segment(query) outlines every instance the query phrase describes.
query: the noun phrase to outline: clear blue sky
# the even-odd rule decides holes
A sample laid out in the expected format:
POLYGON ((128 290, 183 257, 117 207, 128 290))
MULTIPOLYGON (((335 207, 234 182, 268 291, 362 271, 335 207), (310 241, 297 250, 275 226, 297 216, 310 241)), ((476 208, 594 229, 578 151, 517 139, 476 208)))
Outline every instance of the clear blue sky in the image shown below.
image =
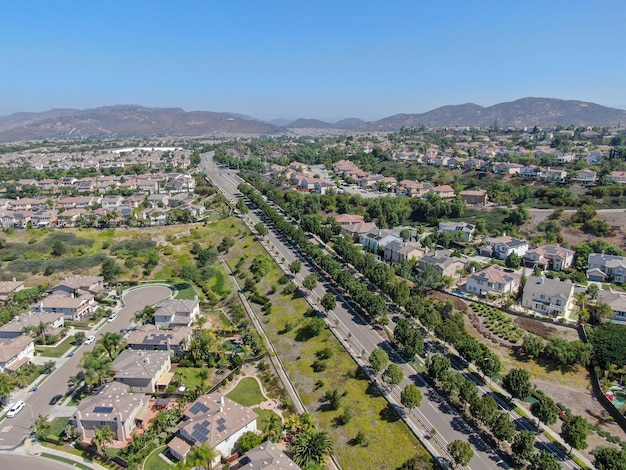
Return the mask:
POLYGON ((305 117, 335 120, 355 116, 371 121, 398 113, 418 113, 449 104, 474 103, 485 106, 529 96, 583 100, 610 106, 626 105, 626 63, 624 59, 626 4, 623 0, 544 0, 540 1, 442 0, 331 1, 197 0, 6 0, 2 2, 0 37, 0 117, 19 111, 41 112, 52 108, 88 108, 117 104, 125 104, 240 113, 264 119, 305 117))

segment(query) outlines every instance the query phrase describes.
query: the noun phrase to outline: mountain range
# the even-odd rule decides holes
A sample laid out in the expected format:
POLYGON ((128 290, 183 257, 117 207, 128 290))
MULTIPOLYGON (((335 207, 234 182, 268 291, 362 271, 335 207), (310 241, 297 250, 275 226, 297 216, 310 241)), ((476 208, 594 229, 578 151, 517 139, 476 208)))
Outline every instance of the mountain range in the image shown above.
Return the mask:
POLYGON ((346 132, 378 132, 397 131, 404 127, 424 126, 441 126, 484 127, 496 124, 500 126, 601 126, 616 126, 626 122, 626 110, 611 108, 587 102, 546 98, 523 98, 518 100, 485 107, 474 104, 448 105, 420 114, 398 114, 375 121, 367 122, 357 118, 346 119, 333 123, 312 119, 298 119, 290 123, 278 120, 267 122, 240 114, 199 111, 187 112, 180 108, 150 108, 137 105, 120 105, 81 110, 75 109, 55 109, 40 113, 17 113, 0 118, 0 141, 19 141, 39 139, 64 138, 147 136, 219 136, 285 134, 296 129, 336 130, 346 132))

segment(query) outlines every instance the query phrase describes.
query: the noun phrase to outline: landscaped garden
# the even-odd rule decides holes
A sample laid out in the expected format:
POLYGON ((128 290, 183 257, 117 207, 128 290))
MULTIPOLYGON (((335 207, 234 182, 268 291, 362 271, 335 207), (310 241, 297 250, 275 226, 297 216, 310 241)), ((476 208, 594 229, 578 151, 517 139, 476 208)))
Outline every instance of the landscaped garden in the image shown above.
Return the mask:
POLYGON ((62 357, 74 344, 75 338, 73 335, 69 335, 65 339, 55 346, 36 346, 36 351, 38 355, 47 357, 58 358, 62 357))
POLYGON ((480 303, 472 302, 471 305, 472 310, 479 316, 482 317, 482 322, 490 332, 496 336, 512 343, 516 343, 522 339, 525 332, 515 324, 512 318, 508 316, 498 308, 480 303))

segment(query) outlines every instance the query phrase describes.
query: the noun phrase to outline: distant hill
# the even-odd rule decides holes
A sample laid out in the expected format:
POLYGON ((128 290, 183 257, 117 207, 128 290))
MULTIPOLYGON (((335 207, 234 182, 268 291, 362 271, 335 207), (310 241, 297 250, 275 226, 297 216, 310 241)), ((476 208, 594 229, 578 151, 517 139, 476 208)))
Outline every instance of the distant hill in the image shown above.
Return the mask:
POLYGON ((136 105, 116 105, 83 110, 71 109, 55 109, 41 113, 17 113, 0 118, 0 141, 10 141, 51 138, 62 138, 146 136, 216 136, 278 134, 286 133, 293 129, 344 130, 358 132, 397 131, 403 127, 424 126, 490 126, 496 123, 500 126, 552 126, 556 125, 597 126, 613 126, 626 123, 626 110, 605 107, 593 103, 543 98, 525 98, 484 108, 475 104, 448 105, 420 114, 399 114, 376 121, 366 122, 357 118, 345 119, 335 123, 329 123, 315 119, 300 119, 280 126, 276 123, 267 123, 251 117, 233 113, 222 113, 203 111, 187 112, 179 108, 149 108, 136 105))
POLYGON ((0 119, 0 140, 7 141, 49 138, 86 137, 157 136, 175 135, 188 136, 249 134, 258 135, 275 131, 276 127, 249 117, 236 114, 199 111, 187 112, 179 108, 149 108, 136 105, 117 105, 84 110, 54 110, 41 113, 17 113, 0 119))
POLYGON ((422 114, 400 114, 373 122, 361 127, 361 130, 374 131, 389 131, 398 130, 404 126, 475 126, 486 127, 496 123, 501 126, 552 126, 556 125, 597 126, 613 126, 621 123, 626 125, 626 111, 586 102, 543 98, 524 98, 512 102, 500 103, 487 108, 472 104, 454 105, 441 107, 422 114))

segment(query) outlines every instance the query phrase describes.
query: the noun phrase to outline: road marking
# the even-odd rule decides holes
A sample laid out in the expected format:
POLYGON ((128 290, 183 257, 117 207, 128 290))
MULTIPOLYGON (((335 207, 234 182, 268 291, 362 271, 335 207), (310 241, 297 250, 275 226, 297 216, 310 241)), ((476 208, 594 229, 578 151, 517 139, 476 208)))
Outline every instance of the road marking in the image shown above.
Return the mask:
POLYGON ((10 426, 6 426, 1 430, 0 431, 0 432, 5 433, 10 431, 13 427, 12 425, 8 425, 10 426))

